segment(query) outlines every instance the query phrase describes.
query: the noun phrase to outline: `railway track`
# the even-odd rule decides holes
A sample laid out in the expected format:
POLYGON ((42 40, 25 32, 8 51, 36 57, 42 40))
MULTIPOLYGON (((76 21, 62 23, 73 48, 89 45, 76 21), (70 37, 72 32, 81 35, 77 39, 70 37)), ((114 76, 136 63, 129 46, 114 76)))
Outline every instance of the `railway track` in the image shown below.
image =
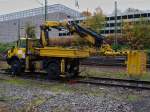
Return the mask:
MULTIPOLYGON (((26 72, 21 75, 22 76, 17 76, 17 77, 25 79, 30 79, 40 81, 49 82, 54 81, 52 82, 65 83, 69 83, 69 84, 73 82, 73 83, 78 84, 78 83, 81 84, 89 84, 97 86, 98 86, 115 87, 131 89, 149 90, 150 90, 150 81, 145 81, 133 80, 121 79, 107 78, 93 77, 89 77, 79 76, 78 78, 74 79, 68 79, 58 80, 60 81, 56 80, 47 80, 46 73, 36 72, 32 73, 30 72, 26 72)), ((6 74, 8 77, 10 73, 7 71, 3 69, 3 71, 1 68, 0 72, 4 77, 6 74)))
POLYGON ((150 81, 141 81, 135 80, 119 79, 108 78, 92 77, 81 77, 77 80, 76 81, 77 83, 88 84, 100 86, 115 87, 125 88, 136 89, 150 90, 150 81))

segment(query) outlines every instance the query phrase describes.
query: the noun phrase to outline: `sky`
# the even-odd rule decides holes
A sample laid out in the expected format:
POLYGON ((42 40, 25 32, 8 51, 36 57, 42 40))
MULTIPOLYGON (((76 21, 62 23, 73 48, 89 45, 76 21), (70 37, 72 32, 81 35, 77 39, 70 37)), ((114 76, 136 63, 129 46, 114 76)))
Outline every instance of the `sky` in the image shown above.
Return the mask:
MULTIPOLYGON (((84 11, 88 9, 89 11, 93 12, 96 7, 101 7, 104 13, 107 14, 111 14, 113 12, 114 8, 114 2, 115 0, 84 0, 78 0, 79 6, 79 8, 75 7, 75 0, 48 0, 48 4, 50 5, 55 4, 62 4, 73 9, 80 11, 84 11)), ((0 0, 0 15, 14 12, 18 11, 22 11, 28 9, 37 8, 35 7, 39 7, 43 6, 39 3, 44 3, 44 0, 0 0)), ((135 8, 143 10, 150 10, 150 0, 116 0, 117 2, 118 2, 118 9, 123 11, 128 8, 135 8)))

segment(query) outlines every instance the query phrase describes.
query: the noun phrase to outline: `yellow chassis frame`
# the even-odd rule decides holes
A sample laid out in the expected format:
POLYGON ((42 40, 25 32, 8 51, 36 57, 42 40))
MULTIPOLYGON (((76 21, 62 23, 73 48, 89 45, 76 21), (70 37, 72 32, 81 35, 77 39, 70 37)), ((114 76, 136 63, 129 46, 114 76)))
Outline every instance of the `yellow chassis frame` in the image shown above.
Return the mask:
POLYGON ((90 54, 89 50, 81 49, 66 48, 58 47, 46 47, 42 48, 35 48, 34 51, 35 54, 42 57, 52 57, 67 58, 86 58, 90 56, 90 54))

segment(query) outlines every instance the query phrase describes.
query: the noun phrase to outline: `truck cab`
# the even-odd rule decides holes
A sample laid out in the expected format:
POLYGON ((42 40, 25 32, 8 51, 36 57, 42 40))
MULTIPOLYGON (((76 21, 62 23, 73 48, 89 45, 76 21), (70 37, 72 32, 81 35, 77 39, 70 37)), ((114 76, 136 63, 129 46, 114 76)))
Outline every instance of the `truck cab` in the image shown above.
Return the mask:
POLYGON ((20 38, 16 43, 15 47, 14 45, 9 51, 8 49, 7 58, 7 62, 11 67, 11 73, 14 74, 20 74, 20 73, 25 71, 26 59, 27 55, 27 50, 25 49, 30 48, 30 50, 28 52, 31 51, 29 52, 33 51, 32 45, 33 41, 33 39, 29 38, 28 37, 28 41, 27 43, 27 38, 20 38), (27 46, 28 43, 28 48, 27 46))

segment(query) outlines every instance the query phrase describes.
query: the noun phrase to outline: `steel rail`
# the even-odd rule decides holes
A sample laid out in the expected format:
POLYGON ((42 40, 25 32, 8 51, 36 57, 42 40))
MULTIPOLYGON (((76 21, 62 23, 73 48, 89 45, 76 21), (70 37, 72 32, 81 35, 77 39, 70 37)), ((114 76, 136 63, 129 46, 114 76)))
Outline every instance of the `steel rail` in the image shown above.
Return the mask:
MULTIPOLYGON (((99 86, 115 87, 125 88, 134 89, 149 90, 150 90, 150 81, 145 81, 131 80, 123 79, 107 78, 93 77, 79 76, 79 77, 75 79, 63 80, 66 81, 62 83, 71 82, 86 84, 89 84, 99 86)), ((46 77, 45 78, 46 74, 47 73, 33 72, 35 73, 33 73, 27 72, 23 73, 23 75, 17 77, 27 79, 32 79, 32 80, 34 79, 39 81, 43 81, 47 82, 46 77)), ((9 72, 7 72, 1 69, 0 72, 1 74, 5 74, 9 75, 9 72)), ((55 80, 58 82, 63 82, 61 81, 55 80)))
POLYGON ((80 78, 76 80, 77 83, 88 84, 100 86, 116 87, 128 88, 133 89, 137 89, 150 90, 150 81, 140 81, 134 80, 120 79, 108 78, 92 77, 78 77, 80 78))

